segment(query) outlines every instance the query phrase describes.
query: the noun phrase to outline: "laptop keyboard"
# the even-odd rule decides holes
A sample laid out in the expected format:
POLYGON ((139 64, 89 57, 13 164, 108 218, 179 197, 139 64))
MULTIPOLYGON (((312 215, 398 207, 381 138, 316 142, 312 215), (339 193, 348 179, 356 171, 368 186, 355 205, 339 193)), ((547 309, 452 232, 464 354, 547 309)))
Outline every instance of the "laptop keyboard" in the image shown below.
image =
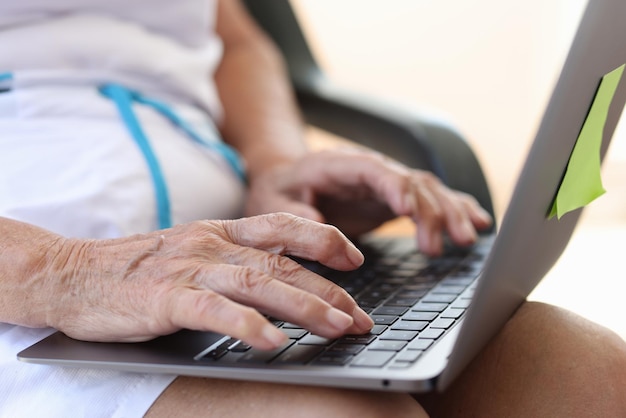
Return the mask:
POLYGON ((240 340, 226 337, 194 357, 197 361, 226 366, 258 364, 297 365, 314 365, 328 367, 385 368, 403 369, 410 367, 428 349, 458 322, 468 307, 474 292, 476 278, 482 269, 484 256, 488 253, 490 239, 484 239, 470 249, 449 248, 443 257, 430 259, 415 250, 409 239, 405 241, 396 238, 374 240, 361 246, 366 262, 357 270, 350 272, 339 272, 311 262, 298 260, 306 267, 345 288, 376 323, 370 333, 363 335, 347 335, 337 339, 327 339, 312 334, 297 325, 271 318, 269 319, 289 337, 288 342, 275 350, 265 351, 252 348, 240 340))

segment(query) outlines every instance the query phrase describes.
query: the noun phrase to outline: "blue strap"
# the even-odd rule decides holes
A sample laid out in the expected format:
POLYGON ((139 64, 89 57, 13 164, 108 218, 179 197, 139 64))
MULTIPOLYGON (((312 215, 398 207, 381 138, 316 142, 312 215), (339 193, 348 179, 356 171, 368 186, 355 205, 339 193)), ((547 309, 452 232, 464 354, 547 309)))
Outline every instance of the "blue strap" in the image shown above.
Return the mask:
POLYGON ((141 128, 140 124, 132 108, 133 97, 132 92, 125 87, 113 84, 107 84, 100 88, 100 93, 111 99, 115 103, 122 118, 136 143, 142 152, 147 163, 151 174, 155 190, 157 205, 158 223, 160 229, 168 228, 172 226, 170 209, 170 202, 166 185, 159 163, 146 136, 141 128))
POLYGON ((236 151, 231 147, 220 141, 209 141, 202 137, 187 123, 183 120, 166 104, 157 100, 146 97, 137 92, 133 92, 133 98, 138 102, 150 106, 159 112, 184 132, 197 143, 222 155, 241 180, 245 182, 246 178, 245 169, 241 159, 236 151))
POLYGON ((0 73, 0 91, 5 91, 10 90, 11 86, 11 82, 13 79, 13 74, 8 72, 6 73, 0 73))

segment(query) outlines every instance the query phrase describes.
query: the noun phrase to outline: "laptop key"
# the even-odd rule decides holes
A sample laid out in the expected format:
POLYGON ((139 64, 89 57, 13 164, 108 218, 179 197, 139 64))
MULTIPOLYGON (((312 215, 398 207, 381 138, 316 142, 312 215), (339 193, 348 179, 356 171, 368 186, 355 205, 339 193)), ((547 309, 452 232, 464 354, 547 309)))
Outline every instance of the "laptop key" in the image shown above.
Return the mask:
POLYGON ((390 325, 394 323, 397 319, 397 316, 385 315, 371 315, 371 317, 375 324, 382 325, 390 325))
POLYGON ((437 316, 437 312, 421 312, 412 311, 407 313, 401 318, 401 319, 405 321, 430 321, 434 320, 437 316))
POLYGON ((349 362, 355 356, 347 353, 334 353, 324 352, 321 356, 314 360, 313 364, 317 365, 328 366, 343 366, 349 363, 349 362))
POLYGON ((283 322, 282 328, 302 329, 303 329, 302 327, 296 324, 291 323, 287 322, 285 322, 284 324, 283 322))
POLYGON ((457 298, 457 294, 446 294, 434 293, 430 293, 423 298, 422 301, 425 305, 432 303, 445 303, 446 305, 452 302, 457 298))
POLYGON ((450 305, 451 308, 464 309, 468 308, 471 302, 471 299, 466 299, 460 298, 453 302, 452 305, 450 305))
POLYGON ((431 328, 435 328, 446 329, 450 327, 455 321, 454 319, 446 318, 439 318, 437 319, 431 323, 431 328))
POLYGON ((335 353, 342 354, 346 354, 355 355, 361 352, 366 346, 362 344, 356 344, 338 343, 329 348, 326 353, 330 355, 335 353))
POLYGON ((290 340, 277 349, 266 351, 265 350, 251 349, 236 361, 243 363, 252 363, 254 364, 267 363, 276 357, 289 347, 296 342, 293 340, 290 340))
POLYGON ((239 341, 239 342, 235 344, 230 346, 229 349, 230 351, 238 353, 241 352, 245 352, 251 349, 252 347, 242 341, 239 341))
POLYGON ((388 366, 391 369, 406 369, 413 365, 409 362, 405 362, 394 360, 394 362, 388 366))
POLYGON ((394 362, 407 362, 411 363, 417 361, 418 358, 422 355, 423 351, 419 350, 408 350, 398 354, 394 360, 396 361, 394 362))
POLYGON ((412 341, 411 341, 407 347, 407 350, 418 350, 423 351, 427 349, 427 348, 431 346, 434 340, 430 339, 423 339, 419 338, 412 341))
POLYGON ((224 356, 224 355, 228 353, 229 349, 232 345, 236 344, 238 340, 231 338, 224 342, 219 345, 219 346, 200 357, 197 359, 204 360, 217 360, 224 356))
POLYGON ((324 348, 319 346, 295 344, 291 346, 276 358, 273 362, 275 364, 305 364, 309 362, 323 351, 324 348))
POLYGON ((475 279, 474 277, 447 277, 447 278, 442 279, 441 284, 448 285, 467 286, 472 283, 475 279))
POLYGON ((372 314, 375 315, 388 315, 399 316, 405 314, 408 309, 407 307, 393 306, 382 306, 374 310, 372 314))
POLYGON ((451 294, 458 295, 462 293, 465 289, 466 288, 465 286, 443 285, 437 285, 431 292, 431 293, 436 294, 451 294))
POLYGON ((370 331, 369 333, 373 335, 379 335, 383 332, 389 327, 385 325, 374 325, 370 331))
POLYGON ((280 330, 287 335, 289 339, 299 339, 306 335, 309 332, 303 329, 293 328, 284 328, 280 330))
POLYGON ((350 365, 350 367, 363 367, 368 368, 375 367, 373 368, 382 367, 393 358, 396 352, 380 351, 372 351, 368 350, 359 355, 354 359, 350 365))
POLYGON ((438 329, 430 328, 419 333, 419 338, 430 339, 436 339, 440 337, 444 332, 446 330, 442 329, 438 329))
POLYGON ((397 306, 410 307, 417 303, 420 299, 417 297, 395 297, 386 302, 386 306, 397 306))
POLYGON ((392 330, 417 331, 423 330, 429 323, 424 321, 418 321, 402 320, 395 323, 391 327, 392 330))
POLYGON ((376 336, 372 334, 366 334, 362 335, 346 335, 340 338, 339 343, 365 344, 366 345, 370 343, 376 339, 376 336))
POLYGON ((392 340, 405 341, 409 341, 413 339, 418 335, 417 331, 390 330, 389 330, 380 335, 380 340, 392 340))
POLYGON ((460 317, 465 311, 465 309, 460 309, 451 307, 442 312, 440 316, 442 318, 452 318, 456 319, 460 317))
POLYGON ((407 345, 407 341, 391 341, 393 340, 386 341, 380 340, 375 342, 368 347, 368 350, 381 351, 392 351, 396 352, 400 351, 407 345))
POLYGON ((329 345, 332 341, 333 340, 314 335, 311 334, 304 337, 300 340, 299 339, 299 344, 304 345, 313 345, 324 346, 329 345))
POLYGON ((412 309, 413 311, 432 312, 441 312, 447 308, 449 304, 445 303, 426 303, 422 301, 415 305, 412 309))

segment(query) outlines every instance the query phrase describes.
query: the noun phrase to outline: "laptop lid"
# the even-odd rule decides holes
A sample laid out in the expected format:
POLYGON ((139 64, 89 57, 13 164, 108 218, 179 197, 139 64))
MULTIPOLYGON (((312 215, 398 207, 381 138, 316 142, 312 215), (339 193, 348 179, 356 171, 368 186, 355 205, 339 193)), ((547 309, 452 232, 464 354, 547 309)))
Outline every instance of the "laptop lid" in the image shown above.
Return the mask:
MULTIPOLYGON (((462 323, 445 336, 412 367, 405 370, 367 370, 344 368, 312 370, 304 366, 273 366, 251 365, 235 368, 209 366, 195 362, 193 358, 198 352, 220 341, 222 335, 184 331, 146 343, 132 344, 105 344, 76 341, 57 333, 17 355, 21 360, 49 364, 113 368, 131 371, 144 371, 293 383, 408 391, 425 391, 434 388, 444 389, 507 320, 559 257, 568 241, 580 214, 579 209, 558 219, 548 219, 555 195, 564 178, 564 173, 601 81, 605 75, 626 62, 626 28, 621 25, 620 18, 626 15, 626 4, 619 0, 594 0, 589 4, 528 158, 476 290, 474 299, 462 323)), ((604 129, 601 152, 605 153, 626 98, 625 90, 621 84, 615 94, 604 129)))
MULTIPOLYGON (((587 120, 600 117, 598 107, 591 109, 598 95, 608 93, 603 78, 626 63, 626 26, 622 23, 626 14, 626 2, 619 0, 591 0, 588 4, 535 138, 502 222, 495 244, 487 262, 469 311, 446 370, 438 382, 439 388, 445 388, 478 352, 488 339, 498 331, 559 258, 566 246, 582 211, 582 207, 559 218, 550 215, 555 197, 563 181, 577 141, 589 140, 579 136, 587 120)), ((626 98, 626 81, 618 84, 610 104, 605 123, 593 134, 598 140, 597 156, 582 148, 583 156, 589 159, 604 157, 622 112, 626 98)), ((585 193, 583 179, 572 179, 580 185, 579 193, 585 193)), ((589 175, 581 169, 580 176, 589 175)))

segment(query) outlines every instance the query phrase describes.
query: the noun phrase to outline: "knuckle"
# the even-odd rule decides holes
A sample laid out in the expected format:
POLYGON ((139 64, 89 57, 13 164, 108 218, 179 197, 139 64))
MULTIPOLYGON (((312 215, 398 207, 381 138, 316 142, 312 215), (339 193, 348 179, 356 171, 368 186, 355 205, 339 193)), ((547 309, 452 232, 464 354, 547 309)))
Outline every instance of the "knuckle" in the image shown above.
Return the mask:
POLYGON ((320 300, 315 296, 309 293, 304 291, 299 291, 294 296, 294 301, 295 306, 298 306, 298 310, 300 317, 307 320, 318 316, 321 312, 320 300))
POLYGON ((297 222, 299 218, 294 215, 284 212, 277 212, 274 213, 263 215, 263 218, 267 224, 268 223, 270 227, 279 228, 289 227, 290 226, 297 222))
POLYGON ((193 317, 205 318, 212 319, 208 321, 197 322, 205 325, 198 327, 204 330, 220 330, 223 332, 227 330, 234 335, 244 336, 250 334, 254 329, 255 320, 258 320, 258 313, 252 308, 240 305, 235 310, 229 299, 217 293, 208 291, 199 295, 195 298, 191 308, 193 312, 193 317))
POLYGON ((339 307, 339 308, 351 306, 356 304, 350 295, 342 288, 330 282, 323 290, 321 294, 321 298, 333 306, 339 307))
POLYGON ((301 271, 301 267, 297 263, 290 259, 279 255, 269 254, 264 261, 264 271, 268 272, 275 277, 290 278, 296 275, 301 271))
POLYGON ((319 234, 315 234, 314 238, 316 245, 317 256, 326 259, 335 255, 339 252, 339 248, 344 242, 342 234, 337 227, 330 225, 319 225, 322 227, 319 234))
POLYGON ((429 187, 438 187, 442 185, 441 181, 436 175, 429 171, 420 171, 419 174, 419 181, 425 185, 429 187))
POLYGON ((254 331, 255 325, 258 319, 259 315, 253 308, 245 307, 241 307, 241 308, 233 312, 229 316, 229 322, 230 320, 229 329, 233 335, 244 336, 248 336, 254 331))
POLYGON ((239 293, 247 295, 254 294, 269 281, 269 278, 258 271, 250 267, 240 267, 234 270, 232 283, 233 287, 237 289, 239 293))

